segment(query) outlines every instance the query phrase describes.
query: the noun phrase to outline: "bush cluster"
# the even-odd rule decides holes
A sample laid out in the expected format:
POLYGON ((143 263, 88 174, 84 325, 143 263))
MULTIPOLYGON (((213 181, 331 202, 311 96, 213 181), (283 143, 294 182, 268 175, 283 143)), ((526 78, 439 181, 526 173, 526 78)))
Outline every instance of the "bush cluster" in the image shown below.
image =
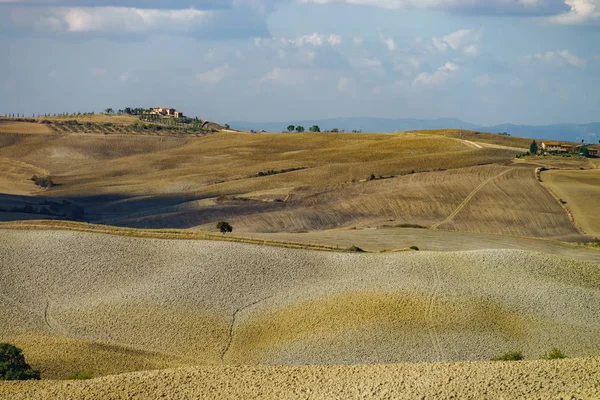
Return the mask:
POLYGON ((6 343, 0 343, 0 380, 40 380, 40 375, 39 371, 33 370, 26 362, 21 350, 13 345, 6 343))

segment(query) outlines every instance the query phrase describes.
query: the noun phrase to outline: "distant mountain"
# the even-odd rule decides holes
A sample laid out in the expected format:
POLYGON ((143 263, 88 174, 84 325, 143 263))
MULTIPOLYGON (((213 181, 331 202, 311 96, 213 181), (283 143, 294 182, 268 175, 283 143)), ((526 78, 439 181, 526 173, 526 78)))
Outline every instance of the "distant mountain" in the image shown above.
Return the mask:
POLYGON ((230 123, 232 128, 243 130, 264 130, 270 132, 280 132, 285 130, 288 125, 303 126, 307 129, 313 125, 318 125, 323 131, 336 128, 348 132, 355 130, 366 132, 380 132, 384 133, 415 130, 452 129, 458 129, 475 130, 496 133, 508 133, 513 136, 549 139, 554 140, 596 142, 600 139, 600 123, 578 124, 558 124, 543 126, 504 124, 493 126, 485 126, 469 123, 458 119, 448 118, 428 120, 410 119, 361 118, 337 118, 331 119, 307 121, 273 122, 255 122, 235 121, 230 123))

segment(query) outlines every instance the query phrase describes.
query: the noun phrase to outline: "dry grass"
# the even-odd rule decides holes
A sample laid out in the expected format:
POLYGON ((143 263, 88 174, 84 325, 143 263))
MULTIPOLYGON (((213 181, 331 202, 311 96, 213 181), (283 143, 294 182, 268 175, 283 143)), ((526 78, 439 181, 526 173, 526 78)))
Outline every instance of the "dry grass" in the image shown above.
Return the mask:
POLYGON ((8 120, 2 119, 4 120, 0 120, 0 134, 39 134, 46 135, 55 133, 48 126, 41 124, 29 122, 20 122, 8 120))
POLYGON ((514 347, 522 350, 527 358, 536 358, 552 344, 573 357, 598 355, 600 328, 595 310, 600 306, 600 273, 596 264, 524 251, 494 250, 451 253, 408 252, 388 254, 348 254, 275 248, 223 242, 132 238, 79 232, 2 230, 0 277, 3 290, 0 296, 0 314, 5 324, 0 325, 0 341, 17 340, 47 376, 57 377, 67 371, 89 371, 95 376, 163 365, 235 364, 342 364, 485 360, 514 347), (67 343, 82 347, 82 353, 64 351, 67 343), (37 354, 43 343, 62 343, 37 354), (90 343, 104 344, 96 354, 90 343), (50 367, 52 359, 61 360, 57 368, 50 367))
POLYGON ((576 222, 583 230, 587 234, 592 237, 600 238, 600 215, 599 211, 600 203, 600 170, 596 169, 592 170, 559 171, 555 170, 543 172, 542 177, 544 184, 555 193, 558 198, 566 202, 565 206, 570 210, 576 222))

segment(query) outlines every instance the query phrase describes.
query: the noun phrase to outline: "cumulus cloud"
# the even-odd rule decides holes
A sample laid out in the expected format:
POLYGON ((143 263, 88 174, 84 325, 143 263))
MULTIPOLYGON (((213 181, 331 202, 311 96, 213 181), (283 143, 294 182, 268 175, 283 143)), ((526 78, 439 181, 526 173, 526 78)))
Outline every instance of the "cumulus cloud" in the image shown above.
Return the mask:
POLYGON ((561 24, 579 24, 600 19, 600 0, 565 0, 565 3, 570 7, 570 11, 550 18, 551 21, 561 24))
POLYGON ((441 38, 433 37, 432 42, 434 48, 443 53, 451 50, 459 52, 469 56, 476 56, 479 52, 479 45, 478 43, 481 37, 481 29, 462 29, 451 33, 441 38))
POLYGON ((559 66, 568 65, 579 68, 583 68, 585 64, 584 60, 575 55, 568 50, 564 49, 563 50, 547 51, 549 52, 534 54, 536 55, 522 57, 522 61, 526 63, 530 63, 536 61, 559 66))
POLYGON ((419 74, 413 82, 412 87, 422 86, 438 86, 444 83, 455 76, 456 73, 460 70, 460 66, 454 63, 449 61, 443 66, 437 69, 435 72, 431 73, 424 72, 419 74))

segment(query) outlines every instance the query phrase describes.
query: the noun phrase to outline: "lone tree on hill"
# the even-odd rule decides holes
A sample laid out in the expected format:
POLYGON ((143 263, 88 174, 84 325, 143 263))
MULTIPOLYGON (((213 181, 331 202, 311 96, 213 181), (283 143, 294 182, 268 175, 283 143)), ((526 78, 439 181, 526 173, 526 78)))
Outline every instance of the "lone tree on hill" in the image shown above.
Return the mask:
POLYGON ((32 369, 26 362, 21 349, 7 343, 0 343, 0 380, 39 380, 40 376, 39 372, 32 369))
POLYGON ((232 226, 227 222, 226 221, 222 221, 218 223, 217 224, 217 229, 219 229, 222 234, 231 233, 233 230, 232 226))
POLYGON ((287 130, 290 132, 292 132, 297 128, 293 125, 289 125, 287 128, 287 130))
POLYGON ((296 129, 296 131, 300 133, 305 131, 305 128, 302 126, 297 126, 296 129))
POLYGON ((536 155, 538 151, 538 146, 535 140, 533 140, 533 141, 530 145, 530 153, 536 155))

